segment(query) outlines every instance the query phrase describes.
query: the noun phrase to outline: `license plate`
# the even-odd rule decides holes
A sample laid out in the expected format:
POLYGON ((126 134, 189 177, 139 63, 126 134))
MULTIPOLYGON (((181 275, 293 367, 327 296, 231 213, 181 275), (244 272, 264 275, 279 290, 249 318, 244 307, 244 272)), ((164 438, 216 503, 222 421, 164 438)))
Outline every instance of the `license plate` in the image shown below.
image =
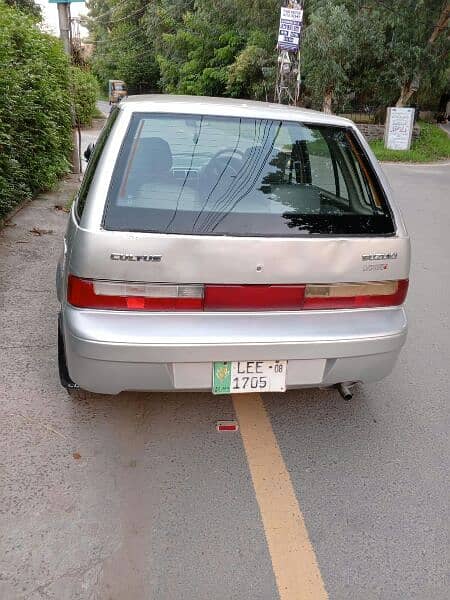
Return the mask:
POLYGON ((286 378, 287 360, 276 360, 274 361, 239 361, 217 362, 213 362, 213 383, 212 390, 213 394, 226 394, 260 392, 284 392, 286 389, 286 378))

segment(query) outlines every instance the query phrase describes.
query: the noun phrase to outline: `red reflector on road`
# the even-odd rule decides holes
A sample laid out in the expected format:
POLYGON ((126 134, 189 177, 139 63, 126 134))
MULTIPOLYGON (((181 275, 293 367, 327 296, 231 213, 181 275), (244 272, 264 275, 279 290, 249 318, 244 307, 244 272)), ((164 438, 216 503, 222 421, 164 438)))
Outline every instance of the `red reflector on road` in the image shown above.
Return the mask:
POLYGON ((237 431, 239 428, 237 421, 217 421, 216 426, 217 431, 237 431))

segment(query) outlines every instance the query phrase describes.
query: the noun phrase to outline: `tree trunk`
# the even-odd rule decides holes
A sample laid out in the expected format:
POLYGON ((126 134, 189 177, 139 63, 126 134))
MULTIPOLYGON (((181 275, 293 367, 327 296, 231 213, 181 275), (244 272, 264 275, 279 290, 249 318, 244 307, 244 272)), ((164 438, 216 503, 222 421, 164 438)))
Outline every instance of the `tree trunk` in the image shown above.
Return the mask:
MULTIPOLYGON (((430 37, 428 40, 427 45, 432 46, 441 33, 446 30, 450 17, 450 1, 447 1, 442 9, 438 20, 434 27, 430 37)), ((396 103, 396 107, 402 107, 406 104, 417 89, 418 88, 411 89, 411 82, 410 82, 402 86, 400 96, 396 103)))
POLYGON ((332 112, 332 108, 333 90, 334 89, 330 88, 325 91, 323 102, 323 106, 322 109, 324 113, 331 114, 332 112))
POLYGON ((411 83, 409 83, 401 87, 401 93, 396 103, 396 107, 404 107, 408 102, 416 90, 415 89, 411 89, 411 83))
POLYGON ((442 10, 439 18, 428 41, 428 44, 432 45, 440 34, 447 28, 448 23, 450 19, 450 2, 447 2, 445 6, 442 10))

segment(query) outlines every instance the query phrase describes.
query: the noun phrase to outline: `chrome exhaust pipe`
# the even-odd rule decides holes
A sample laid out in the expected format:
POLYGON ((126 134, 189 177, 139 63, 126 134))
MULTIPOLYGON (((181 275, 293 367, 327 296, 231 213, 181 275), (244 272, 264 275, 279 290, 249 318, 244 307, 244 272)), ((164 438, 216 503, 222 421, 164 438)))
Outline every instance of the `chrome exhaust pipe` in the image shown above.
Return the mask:
POLYGON ((340 383, 336 386, 338 391, 344 400, 349 401, 353 398, 353 394, 349 386, 345 383, 340 383))

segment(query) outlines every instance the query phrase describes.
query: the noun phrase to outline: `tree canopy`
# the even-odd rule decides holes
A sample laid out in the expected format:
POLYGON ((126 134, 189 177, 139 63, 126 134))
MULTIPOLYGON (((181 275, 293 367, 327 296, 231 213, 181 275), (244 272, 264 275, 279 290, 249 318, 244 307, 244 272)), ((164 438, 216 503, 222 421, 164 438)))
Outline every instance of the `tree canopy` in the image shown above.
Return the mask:
POLYGON ((36 18, 37 19, 41 19, 41 7, 33 0, 4 0, 6 5, 18 9, 27 14, 36 18))
MULTIPOLYGON (((94 46, 93 69, 104 86, 109 78, 123 78, 134 91, 159 90, 163 92, 273 99, 276 65, 276 40, 280 6, 286 3, 279 0, 88 0, 89 16, 86 21, 94 46)), ((436 101, 448 85, 449 44, 448 29, 450 2, 446 0, 308 0, 305 4, 305 12, 301 52, 303 99, 315 107, 330 110, 340 108, 350 101, 380 105, 409 103, 417 89, 430 101, 436 101)))

